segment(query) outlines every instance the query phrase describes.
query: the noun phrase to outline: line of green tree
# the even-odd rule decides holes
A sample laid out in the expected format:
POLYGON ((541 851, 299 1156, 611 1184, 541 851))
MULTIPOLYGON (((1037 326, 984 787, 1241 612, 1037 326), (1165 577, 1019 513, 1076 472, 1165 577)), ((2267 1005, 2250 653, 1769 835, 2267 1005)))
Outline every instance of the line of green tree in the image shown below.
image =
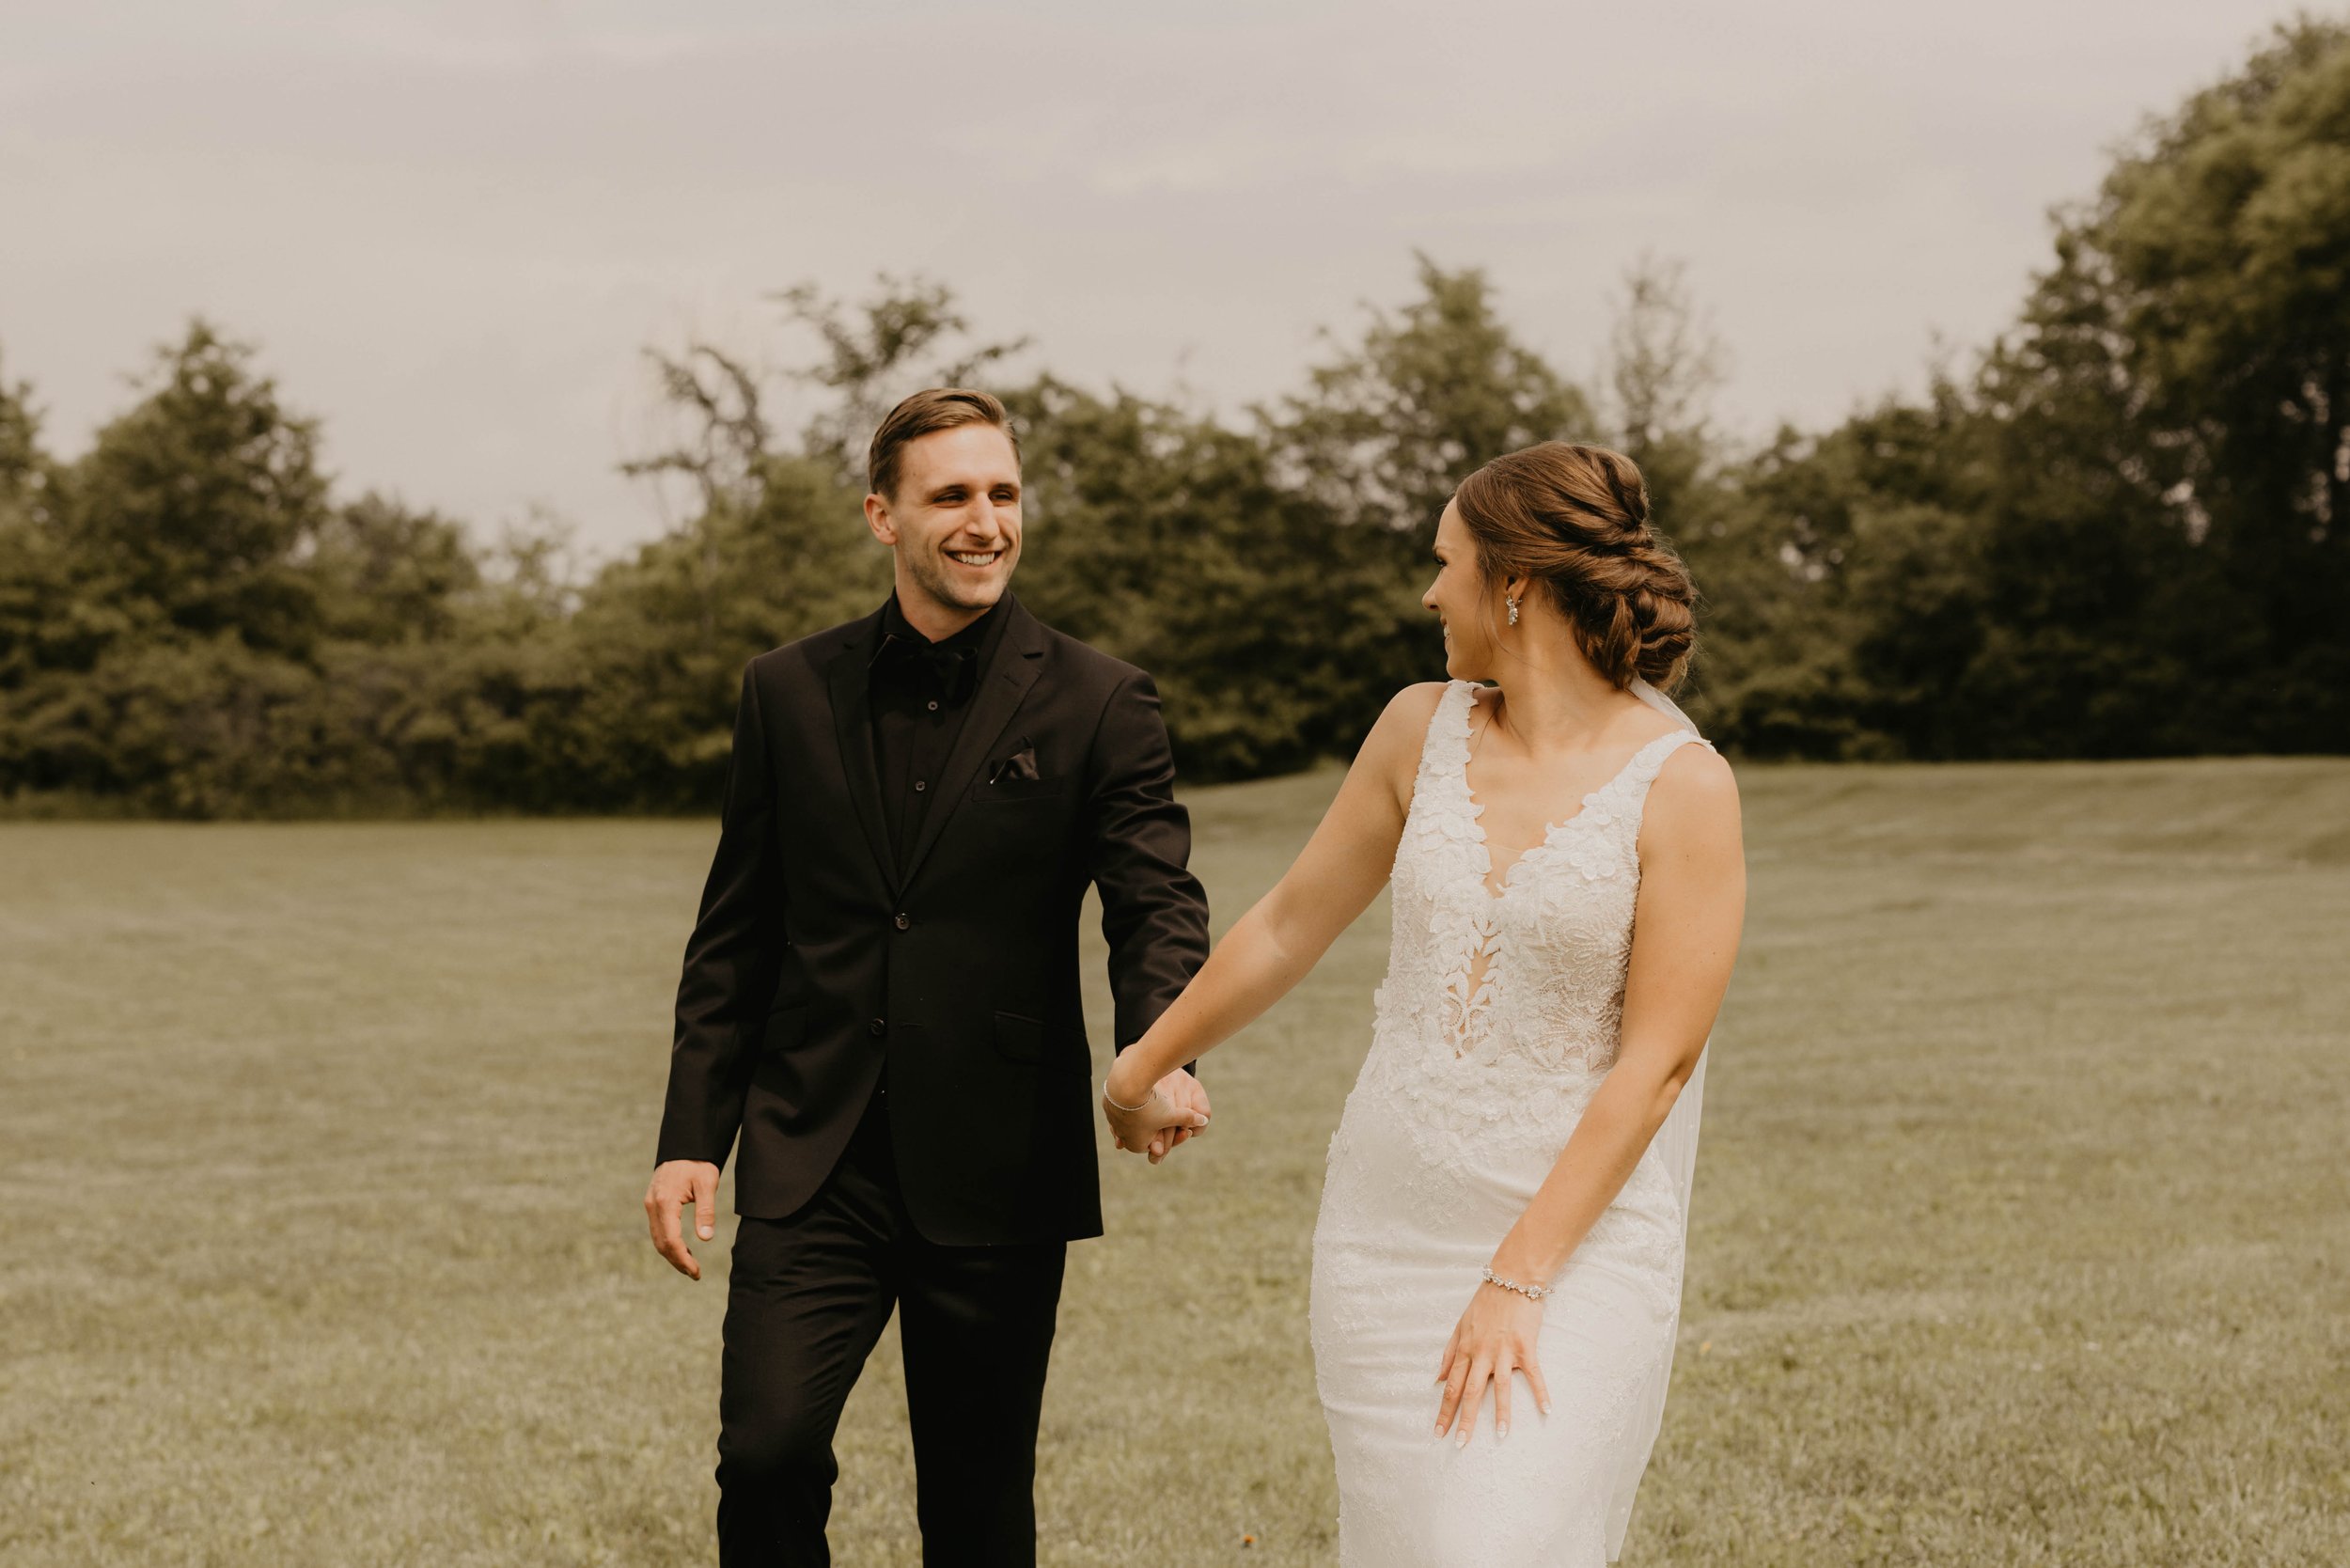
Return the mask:
POLYGON ((2350 750, 2350 25, 2304 21, 2280 30, 2236 71, 2144 130, 2091 199, 2057 215, 2054 254, 2007 334, 1920 398, 1889 398, 1821 434, 1783 430, 1761 450, 1737 450, 1705 418, 1717 357, 1675 269, 1647 265, 1629 278, 1603 373, 1579 385, 1512 334, 1481 273, 1421 261, 1417 296, 1330 344, 1297 393, 1237 418, 1010 368, 1019 344, 976 344, 945 287, 894 279, 854 308, 802 288, 779 297, 821 346, 796 376, 822 406, 795 433, 775 427, 773 383, 719 344, 652 355, 679 440, 624 466, 693 499, 682 525, 588 575, 568 573, 556 534, 524 531, 484 547, 455 521, 375 494, 338 503, 321 471, 319 425, 287 407, 251 353, 199 322, 160 354, 141 398, 71 463, 44 453, 28 387, 0 380, 0 799, 12 812, 118 811, 193 817, 386 811, 702 810, 717 797, 737 671, 757 651, 869 610, 886 592, 888 562, 859 519, 862 442, 887 403, 917 384, 977 381, 1005 394, 1025 432, 1030 535, 1018 588, 1046 620, 1156 672, 1187 776, 1245 777, 1348 752, 1393 688, 1436 672, 1437 648, 1418 604, 1434 518, 1458 478, 1486 457, 1549 437, 1601 440, 1630 452, 1650 477, 1656 520, 1689 561, 1705 598, 1690 708, 1728 746, 1755 757, 1961 759, 2350 750))

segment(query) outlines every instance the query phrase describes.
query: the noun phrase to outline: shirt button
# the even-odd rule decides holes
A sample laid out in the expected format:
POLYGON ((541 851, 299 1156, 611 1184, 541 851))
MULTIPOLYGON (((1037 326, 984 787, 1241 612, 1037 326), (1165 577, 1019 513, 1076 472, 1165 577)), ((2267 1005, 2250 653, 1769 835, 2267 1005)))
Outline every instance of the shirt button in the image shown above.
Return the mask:
POLYGON ((940 705, 937 699, 932 699, 927 702, 927 710, 933 712, 938 710, 940 705))
POLYGON ((894 917, 894 924, 897 929, 901 932, 909 930, 912 924, 911 918, 907 914, 901 912, 894 917))
POLYGON ((886 1024, 885 1019, 875 1018, 869 1025, 869 1033, 875 1037, 884 1036, 886 1032, 886 1024))
POLYGON ((927 787, 926 782, 920 780, 916 780, 913 787, 916 792, 925 792, 927 787))

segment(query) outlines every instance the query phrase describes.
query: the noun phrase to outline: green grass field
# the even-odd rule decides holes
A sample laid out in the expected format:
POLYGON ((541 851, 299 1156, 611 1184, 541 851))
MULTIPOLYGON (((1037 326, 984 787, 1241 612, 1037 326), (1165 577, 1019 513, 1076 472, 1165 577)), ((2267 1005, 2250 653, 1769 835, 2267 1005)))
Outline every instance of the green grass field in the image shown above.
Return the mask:
MULTIPOLYGON (((2350 761, 1745 770, 1754 890, 1745 955, 1716 1043, 1677 1378, 1626 1563, 2195 1565, 2350 1562, 2350 761)), ((669 994, 713 830, 703 823, 596 822, 368 825, 0 824, 0 1561, 16 1565, 675 1564, 708 1561, 723 1260, 696 1286, 654 1258, 640 1213, 665 1065, 669 994)), ((1157 1170, 1123 1157, 1108 1171, 1109 1237, 1074 1249, 1040 1458, 1044 1560, 1063 1564, 1332 1563, 1335 1499, 1305 1337, 1307 1250, 1326 1137, 1361 1055, 1386 935, 1382 904, 1281 1009, 1212 1062, 1216 1132, 1157 1170)), ((916 1562, 893 1340, 851 1403, 834 1539, 847 1565, 916 1562)), ((1228 924, 1285 864, 1335 784, 1326 774, 1196 792, 1198 866, 1228 924)))

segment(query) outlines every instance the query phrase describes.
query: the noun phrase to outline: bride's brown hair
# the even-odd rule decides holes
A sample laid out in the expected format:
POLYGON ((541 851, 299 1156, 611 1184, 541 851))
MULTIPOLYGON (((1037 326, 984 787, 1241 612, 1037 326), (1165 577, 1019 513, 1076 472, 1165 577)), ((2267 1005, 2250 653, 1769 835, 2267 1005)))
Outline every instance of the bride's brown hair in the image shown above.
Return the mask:
POLYGON ((1585 657, 1621 688, 1638 676, 1665 692, 1679 684, 1694 649, 1694 586, 1681 558, 1649 527, 1647 488, 1636 464, 1622 454, 1599 447, 1553 440, 1494 459, 1463 480, 1453 497, 1488 582, 1513 576, 1530 578, 1547 592, 1567 620, 1585 657))

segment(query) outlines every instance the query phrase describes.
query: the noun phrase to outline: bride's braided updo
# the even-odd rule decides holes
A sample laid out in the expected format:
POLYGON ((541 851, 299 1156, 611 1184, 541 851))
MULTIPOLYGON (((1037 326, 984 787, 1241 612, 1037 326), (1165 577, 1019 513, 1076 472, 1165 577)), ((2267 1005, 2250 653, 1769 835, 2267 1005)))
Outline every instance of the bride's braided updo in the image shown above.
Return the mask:
POLYGON ((1454 494, 1459 515, 1475 542, 1480 567, 1489 583, 1512 576, 1534 579, 1565 617, 1583 652, 1600 672, 1622 688, 1637 676, 1668 692, 1679 682, 1694 647, 1694 587, 1682 560, 1648 525, 1648 494, 1637 466, 1621 452, 1553 440, 1496 458, 1467 477, 1454 494))

